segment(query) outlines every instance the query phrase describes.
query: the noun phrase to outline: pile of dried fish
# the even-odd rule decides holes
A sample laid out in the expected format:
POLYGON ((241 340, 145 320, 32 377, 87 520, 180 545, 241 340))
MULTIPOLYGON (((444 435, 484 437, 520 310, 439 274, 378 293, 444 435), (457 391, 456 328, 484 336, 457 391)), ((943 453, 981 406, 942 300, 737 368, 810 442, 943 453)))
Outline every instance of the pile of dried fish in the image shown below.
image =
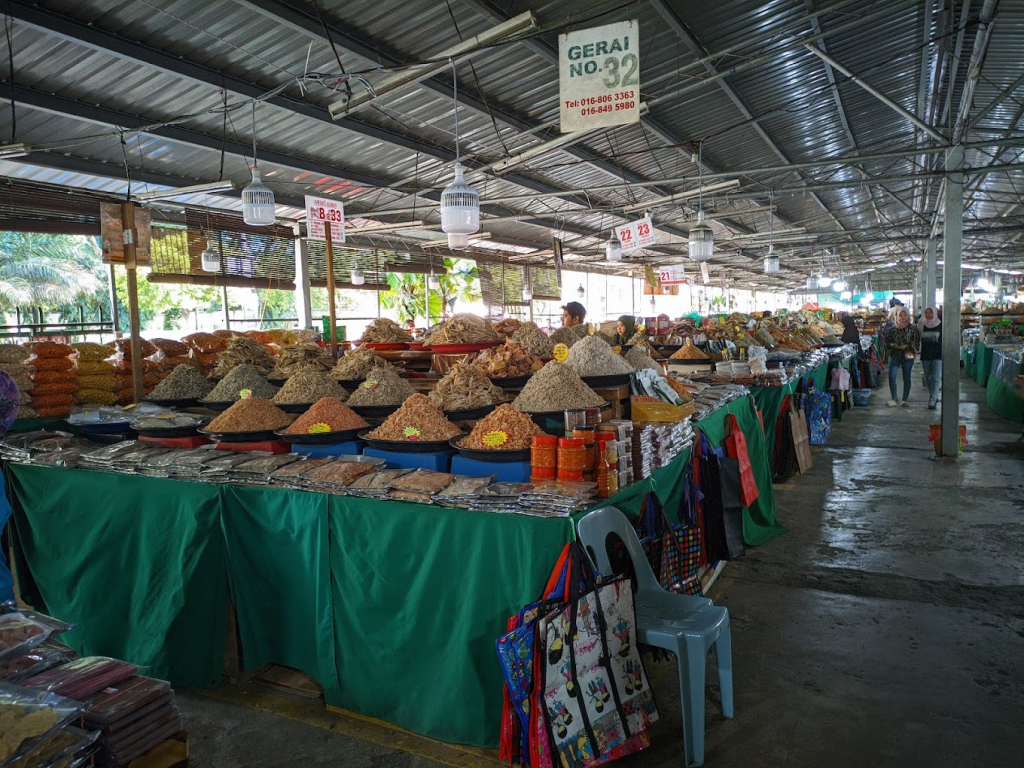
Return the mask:
POLYGON ((534 322, 523 322, 510 338, 525 349, 529 354, 541 357, 551 357, 555 342, 548 335, 541 331, 534 322))
POLYGON ((471 432, 459 445, 465 448, 488 450, 522 450, 530 447, 533 436, 545 434, 528 415, 517 410, 510 405, 505 404, 499 406, 491 413, 477 423, 471 432))
POLYGON ((378 318, 367 326, 359 343, 363 344, 374 343, 392 343, 412 341, 413 337, 396 322, 387 318, 378 318))
POLYGON ((189 365, 179 365, 160 383, 151 392, 148 399, 157 400, 179 400, 200 399, 205 397, 213 390, 213 385, 195 368, 189 365))
POLYGON ((599 406, 604 402, 580 377, 569 365, 555 361, 550 361, 538 373, 534 374, 513 402, 513 406, 518 410, 528 413, 536 413, 560 411, 569 408, 579 408, 599 406))
POLYGON ((576 326, 559 328, 552 333, 550 337, 552 345, 561 343, 571 348, 575 343, 589 335, 589 328, 585 325, 581 324, 576 326))
POLYGON ((392 368, 377 367, 370 369, 365 380, 353 391, 348 400, 349 406, 388 406, 399 405, 415 393, 411 385, 392 368))
POLYGON ((460 434, 461 430, 449 421, 439 409, 431 403, 431 399, 422 394, 412 394, 397 411, 386 419, 383 424, 367 434, 367 438, 390 441, 409 441, 432 442, 445 441, 460 434))
POLYGON ((393 369, 393 366, 370 349, 358 349, 347 353, 337 361, 330 373, 331 377, 340 380, 364 380, 373 368, 382 368, 393 369))
POLYGON ((461 313, 455 315, 434 329, 423 339, 423 343, 428 346, 436 344, 476 343, 498 341, 502 339, 488 320, 469 313, 461 313))
POLYGON ((431 401, 436 407, 446 411, 468 409, 491 405, 505 401, 504 391, 492 384, 488 378, 475 366, 467 363, 457 363, 437 384, 429 396, 431 401))
POLYGON ((338 399, 329 397, 319 400, 284 431, 289 434, 311 434, 359 429, 369 426, 367 422, 338 399))
POLYGON ((290 424, 294 418, 278 408, 271 401, 255 397, 250 397, 238 401, 208 424, 207 430, 212 433, 235 433, 269 431, 282 428, 290 424))
POLYGON ((678 360, 710 361, 710 357, 697 347, 693 345, 687 339, 687 343, 671 355, 669 359, 678 360))
POLYGON ((243 336, 236 336, 229 339, 225 350, 220 353, 217 363, 210 376, 216 379, 225 377, 231 370, 240 365, 247 365, 264 376, 268 375, 275 367, 274 361, 267 349, 262 345, 250 338, 243 336))
POLYGON ((631 365, 613 351, 610 345, 602 338, 598 336, 588 336, 572 346, 565 362, 575 370, 581 377, 588 376, 601 376, 633 373, 634 369, 631 365))
POLYGON ((474 365, 488 377, 499 378, 507 378, 528 375, 540 370, 544 364, 540 357, 532 355, 523 347, 509 338, 503 345, 482 351, 474 361, 474 365))
POLYGON ((510 337, 522 326, 522 322, 515 318, 504 318, 493 325, 498 334, 510 337))
POLYGON ((328 397, 343 400, 348 397, 348 393, 334 380, 325 373, 312 370, 304 370, 290 377, 278 392, 273 396, 273 402, 279 405, 302 404, 309 404, 317 402, 322 398, 328 397))
POLYGON ((623 356, 626 362, 630 364, 635 370, 640 370, 649 369, 661 373, 663 367, 653 359, 648 352, 646 347, 640 346, 634 346, 623 356))
POLYGON ((248 395, 269 400, 278 392, 278 388, 272 385, 252 367, 243 364, 232 369, 202 401, 211 403, 235 401, 248 395))
POLYGON ((297 343, 282 349, 275 367, 268 377, 274 379, 286 379, 302 371, 310 370, 323 373, 330 371, 334 363, 331 357, 325 350, 315 343, 297 343))

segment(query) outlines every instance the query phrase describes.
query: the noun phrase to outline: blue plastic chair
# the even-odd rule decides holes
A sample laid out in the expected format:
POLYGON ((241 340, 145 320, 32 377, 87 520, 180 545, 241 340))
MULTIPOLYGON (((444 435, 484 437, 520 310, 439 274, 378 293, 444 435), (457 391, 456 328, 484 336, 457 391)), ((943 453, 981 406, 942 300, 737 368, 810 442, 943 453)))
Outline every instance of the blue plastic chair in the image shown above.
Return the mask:
POLYGON ((637 618, 638 642, 672 651, 678 658, 685 756, 688 766, 703 766, 704 755, 706 655, 712 646, 716 645, 722 712, 725 717, 733 717, 731 638, 728 609, 714 605, 711 599, 668 592, 660 586, 647 560, 633 526, 620 510, 614 507, 603 507, 588 514, 577 523, 579 538, 599 573, 609 575, 613 573, 607 546, 609 536, 615 534, 624 544, 636 575, 635 601, 637 618))

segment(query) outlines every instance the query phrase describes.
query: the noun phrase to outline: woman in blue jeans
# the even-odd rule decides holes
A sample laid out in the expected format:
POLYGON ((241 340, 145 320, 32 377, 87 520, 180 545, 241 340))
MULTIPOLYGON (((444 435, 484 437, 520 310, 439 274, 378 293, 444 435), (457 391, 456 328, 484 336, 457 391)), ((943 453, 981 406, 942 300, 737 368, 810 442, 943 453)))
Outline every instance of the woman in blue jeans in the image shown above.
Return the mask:
POLYGON ((895 407, 901 404, 897 396, 897 379, 901 369, 903 374, 903 390, 902 407, 909 407, 908 401, 910 392, 914 362, 921 346, 921 334, 917 327, 911 323, 910 312, 904 307, 900 307, 897 313, 895 325, 886 335, 886 345, 889 355, 889 382, 892 399, 886 404, 890 407, 895 407))
POLYGON ((942 332, 941 321, 933 307, 927 307, 918 323, 918 329, 921 334, 921 360, 926 383, 929 389, 929 399, 928 408, 935 411, 939 396, 942 372, 942 332))

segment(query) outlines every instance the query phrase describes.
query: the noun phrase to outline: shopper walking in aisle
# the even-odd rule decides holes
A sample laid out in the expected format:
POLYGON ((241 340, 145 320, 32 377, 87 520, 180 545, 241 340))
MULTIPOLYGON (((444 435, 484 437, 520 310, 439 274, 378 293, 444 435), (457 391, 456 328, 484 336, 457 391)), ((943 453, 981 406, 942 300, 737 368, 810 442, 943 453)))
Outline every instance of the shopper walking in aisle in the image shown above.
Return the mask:
POLYGON ((885 344, 889 354, 889 382, 892 399, 886 404, 890 407, 900 406, 900 402, 897 398, 897 379, 901 369, 903 374, 903 407, 909 407, 908 399, 911 387, 911 376, 915 359, 921 348, 921 333, 916 326, 911 324, 911 316, 906 307, 899 307, 897 313, 894 326, 886 334, 885 344))
POLYGON ((942 372, 942 327, 941 320, 933 307, 926 307, 918 323, 918 329, 921 335, 921 358, 925 381, 929 391, 929 402, 927 407, 931 410, 935 410, 938 401, 942 372))

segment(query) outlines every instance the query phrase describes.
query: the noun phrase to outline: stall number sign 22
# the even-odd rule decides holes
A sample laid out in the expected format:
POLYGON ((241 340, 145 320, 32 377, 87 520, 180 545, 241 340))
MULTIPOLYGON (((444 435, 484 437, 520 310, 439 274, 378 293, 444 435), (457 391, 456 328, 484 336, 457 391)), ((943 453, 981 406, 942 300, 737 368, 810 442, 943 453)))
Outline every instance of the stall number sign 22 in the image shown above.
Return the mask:
POLYGON ((616 233, 622 245, 622 253, 629 253, 639 249, 649 247, 655 243, 654 230, 650 216, 646 216, 640 220, 634 221, 616 228, 616 233))
POLYGON ((640 116, 640 102, 638 21, 629 21, 567 33, 559 36, 560 96, 560 129, 563 134, 637 122, 640 116))
POLYGON ((310 239, 325 241, 325 224, 330 221, 331 231, 331 238, 333 243, 345 243, 344 216, 344 207, 341 201, 307 195, 305 198, 307 218, 307 234, 310 239))

